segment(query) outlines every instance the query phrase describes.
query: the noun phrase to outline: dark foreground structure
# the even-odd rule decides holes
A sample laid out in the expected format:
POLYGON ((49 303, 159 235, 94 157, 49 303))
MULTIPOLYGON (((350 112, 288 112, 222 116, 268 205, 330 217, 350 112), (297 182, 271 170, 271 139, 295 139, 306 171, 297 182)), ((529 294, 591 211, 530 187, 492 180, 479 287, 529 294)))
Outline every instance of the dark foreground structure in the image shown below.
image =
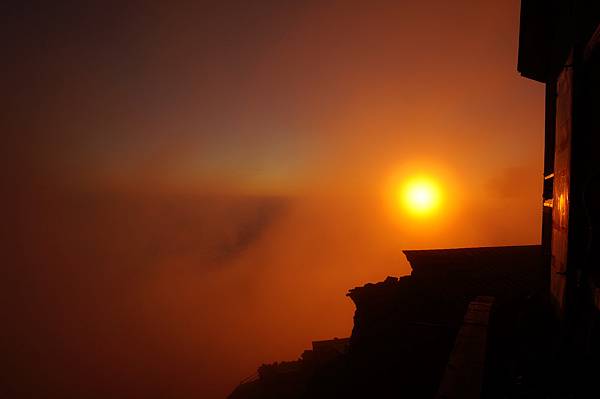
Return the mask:
POLYGON ((553 321, 543 294, 542 251, 540 245, 412 251, 404 251, 412 267, 412 275, 399 278, 388 277, 385 281, 351 289, 348 295, 356 305, 353 331, 347 347, 340 351, 318 351, 314 344, 312 351, 306 351, 298 361, 261 366, 256 380, 240 385, 230 398, 387 397, 392 394, 408 398, 434 398, 439 391, 445 390, 444 398, 478 398, 482 389, 498 393, 515 384, 520 370, 544 368, 543 353, 550 343, 544 331, 553 321), (527 359, 533 353, 536 360, 527 359))
POLYGON ((312 350, 304 352, 298 361, 262 365, 253 379, 243 382, 229 397, 233 399, 266 398, 435 398, 439 399, 508 398, 600 398, 600 244, 600 0, 522 0, 518 70, 525 77, 546 84, 546 106, 542 246, 525 246, 404 251, 412 267, 412 275, 400 278, 390 277, 382 282, 352 289, 348 294, 356 306, 352 336, 348 339, 314 342, 312 350))

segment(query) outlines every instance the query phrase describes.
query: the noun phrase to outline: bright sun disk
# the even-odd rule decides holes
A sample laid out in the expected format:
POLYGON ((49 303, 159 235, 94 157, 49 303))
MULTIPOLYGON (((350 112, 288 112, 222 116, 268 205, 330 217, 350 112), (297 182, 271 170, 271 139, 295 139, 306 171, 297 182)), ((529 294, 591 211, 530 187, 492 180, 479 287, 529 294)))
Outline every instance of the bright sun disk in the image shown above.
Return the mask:
POLYGON ((405 184, 401 193, 402 202, 407 211, 415 215, 426 215, 431 213, 439 207, 441 194, 438 185, 432 180, 424 178, 417 179, 414 179, 405 184))

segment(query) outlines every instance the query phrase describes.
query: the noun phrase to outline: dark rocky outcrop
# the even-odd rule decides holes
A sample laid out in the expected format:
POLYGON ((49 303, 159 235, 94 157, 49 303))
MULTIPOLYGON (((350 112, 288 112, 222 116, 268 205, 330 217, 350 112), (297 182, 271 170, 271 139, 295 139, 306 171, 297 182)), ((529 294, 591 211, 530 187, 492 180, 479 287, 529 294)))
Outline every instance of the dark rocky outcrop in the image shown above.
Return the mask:
MULTIPOLYGON (((415 251, 404 251, 412 267, 411 275, 398 278, 390 276, 381 282, 351 289, 348 294, 356 306, 353 329, 347 351, 335 351, 317 361, 314 355, 307 352, 298 361, 262 366, 255 381, 240 386, 231 394, 230 398, 369 397, 434 398, 437 391, 469 303, 479 296, 495 297, 491 315, 484 383, 484 393, 507 391, 513 382, 515 368, 533 368, 540 365, 522 361, 523 339, 534 339, 531 333, 548 319, 538 309, 545 308, 544 299, 541 246, 508 247, 469 248, 415 251), (542 320, 535 321, 529 316, 537 313, 542 320)), ((531 350, 541 349, 543 342, 539 344, 531 350)))

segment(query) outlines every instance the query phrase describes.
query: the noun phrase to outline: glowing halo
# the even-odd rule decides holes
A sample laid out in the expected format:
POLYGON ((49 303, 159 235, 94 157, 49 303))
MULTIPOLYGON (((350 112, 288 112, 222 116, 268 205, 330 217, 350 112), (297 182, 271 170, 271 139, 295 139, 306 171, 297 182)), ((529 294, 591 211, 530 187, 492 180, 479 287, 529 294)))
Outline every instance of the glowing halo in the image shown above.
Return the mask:
POLYGON ((425 177, 419 177, 408 180, 399 191, 399 199, 403 208, 412 215, 417 216, 426 216, 435 212, 441 206, 441 191, 438 184, 432 179, 425 177))

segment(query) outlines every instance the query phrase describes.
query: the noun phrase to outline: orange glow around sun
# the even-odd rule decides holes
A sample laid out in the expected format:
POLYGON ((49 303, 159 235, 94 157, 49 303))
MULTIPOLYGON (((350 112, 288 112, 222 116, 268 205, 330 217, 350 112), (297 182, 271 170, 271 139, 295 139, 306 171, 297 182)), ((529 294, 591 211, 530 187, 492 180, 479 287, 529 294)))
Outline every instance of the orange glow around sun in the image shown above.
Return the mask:
POLYGON ((442 194, 439 185, 432 179, 425 177, 419 177, 408 180, 399 190, 398 195, 398 199, 403 209, 413 216, 426 216, 435 212, 441 206, 442 194))

